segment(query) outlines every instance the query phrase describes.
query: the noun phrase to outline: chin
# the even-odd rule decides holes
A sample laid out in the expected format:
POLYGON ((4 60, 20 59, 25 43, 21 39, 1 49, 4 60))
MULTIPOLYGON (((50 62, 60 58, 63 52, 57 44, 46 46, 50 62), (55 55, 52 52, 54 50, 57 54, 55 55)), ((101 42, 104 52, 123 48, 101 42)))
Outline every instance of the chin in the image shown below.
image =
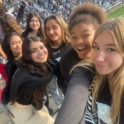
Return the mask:
POLYGON ((102 76, 109 74, 107 72, 99 71, 97 69, 97 73, 101 75, 104 75, 102 76))
POLYGON ((86 56, 78 54, 78 57, 81 59, 86 59, 86 56))

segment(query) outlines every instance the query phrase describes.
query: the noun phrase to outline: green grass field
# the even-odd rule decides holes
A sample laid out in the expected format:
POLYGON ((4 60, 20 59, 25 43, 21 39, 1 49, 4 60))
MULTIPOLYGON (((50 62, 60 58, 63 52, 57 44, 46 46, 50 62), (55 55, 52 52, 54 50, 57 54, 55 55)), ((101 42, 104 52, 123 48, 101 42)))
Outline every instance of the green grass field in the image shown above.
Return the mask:
POLYGON ((113 18, 119 17, 121 17, 119 16, 124 17, 124 6, 121 6, 121 7, 108 14, 107 17, 108 19, 113 18))

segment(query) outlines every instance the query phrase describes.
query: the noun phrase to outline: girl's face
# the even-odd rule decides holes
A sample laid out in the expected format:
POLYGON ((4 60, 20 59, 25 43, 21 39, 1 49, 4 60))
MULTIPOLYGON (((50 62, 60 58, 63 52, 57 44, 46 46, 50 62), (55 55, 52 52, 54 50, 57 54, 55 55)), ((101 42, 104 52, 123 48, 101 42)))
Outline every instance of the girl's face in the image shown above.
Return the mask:
POLYGON ((10 40, 10 49, 12 52, 14 56, 18 56, 18 54, 22 53, 22 43, 23 43, 21 38, 19 36, 15 35, 11 37, 10 40))
POLYGON ((37 17, 32 17, 30 21, 29 25, 32 30, 38 30, 40 27, 40 23, 37 17))
POLYGON ((112 79, 112 78, 116 71, 121 65, 123 61, 123 59, 117 48, 115 44, 114 39, 110 32, 108 31, 103 31, 103 32, 99 34, 96 38, 93 43, 93 51, 92 56, 95 63, 96 68, 98 73, 102 75, 107 75, 108 77, 108 79, 112 79))
POLYGON ((47 21, 46 24, 46 32, 47 36, 51 39, 50 40, 54 42, 55 41, 60 41, 61 43, 62 39, 62 31, 60 25, 55 21, 57 20, 51 19, 47 21))
POLYGON ((91 58, 92 46, 92 44, 95 32, 96 31, 93 25, 92 24, 84 23, 80 23, 76 25, 72 28, 72 29, 70 33, 71 37, 71 44, 73 48, 77 53, 79 57, 79 58, 84 59, 91 58))
POLYGON ((48 53, 48 52, 46 48, 42 42, 38 41, 36 42, 31 42, 30 46, 31 54, 31 59, 35 62, 39 63, 43 63, 47 61, 48 53))

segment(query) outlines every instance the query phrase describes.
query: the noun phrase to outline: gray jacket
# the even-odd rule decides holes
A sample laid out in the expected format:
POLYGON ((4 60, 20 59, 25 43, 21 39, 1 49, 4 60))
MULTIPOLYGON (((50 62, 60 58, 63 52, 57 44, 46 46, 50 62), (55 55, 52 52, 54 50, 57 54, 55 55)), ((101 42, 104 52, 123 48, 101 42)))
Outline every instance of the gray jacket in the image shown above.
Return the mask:
POLYGON ((85 108, 87 103, 88 97, 88 92, 89 94, 88 88, 89 86, 92 82, 94 75, 94 74, 85 68, 81 67, 77 67, 73 72, 71 79, 70 79, 68 87, 66 93, 65 98, 61 107, 61 109, 60 109, 54 124, 85 124, 84 115, 85 117, 85 108))

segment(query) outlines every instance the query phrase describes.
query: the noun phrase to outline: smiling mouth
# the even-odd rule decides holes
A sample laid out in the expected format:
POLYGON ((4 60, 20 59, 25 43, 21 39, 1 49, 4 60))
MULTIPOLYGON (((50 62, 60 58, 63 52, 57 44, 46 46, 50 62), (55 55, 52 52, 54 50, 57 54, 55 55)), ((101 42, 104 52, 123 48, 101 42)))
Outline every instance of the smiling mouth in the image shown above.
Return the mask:
POLYGON ((100 68, 104 68, 108 66, 104 65, 101 65, 97 64, 96 66, 100 68))
POLYGON ((87 48, 85 47, 79 47, 76 49, 80 52, 85 52, 87 48))
POLYGON ((41 55, 43 56, 38 57, 39 59, 43 59, 45 55, 41 55))

